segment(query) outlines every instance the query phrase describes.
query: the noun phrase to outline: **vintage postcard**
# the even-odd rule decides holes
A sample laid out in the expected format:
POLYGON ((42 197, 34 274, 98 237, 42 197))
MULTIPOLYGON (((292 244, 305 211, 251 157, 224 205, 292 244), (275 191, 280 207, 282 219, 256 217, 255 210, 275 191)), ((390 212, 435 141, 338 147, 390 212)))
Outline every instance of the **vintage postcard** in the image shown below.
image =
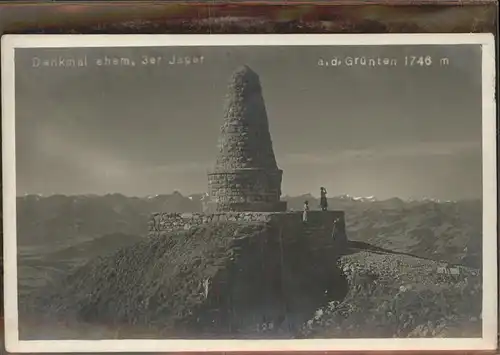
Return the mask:
POLYGON ((497 336, 497 219, 495 78, 494 38, 488 34, 346 35, 11 35, 2 37, 2 127, 6 345, 10 352, 113 352, 361 350, 466 350, 495 349, 497 336))

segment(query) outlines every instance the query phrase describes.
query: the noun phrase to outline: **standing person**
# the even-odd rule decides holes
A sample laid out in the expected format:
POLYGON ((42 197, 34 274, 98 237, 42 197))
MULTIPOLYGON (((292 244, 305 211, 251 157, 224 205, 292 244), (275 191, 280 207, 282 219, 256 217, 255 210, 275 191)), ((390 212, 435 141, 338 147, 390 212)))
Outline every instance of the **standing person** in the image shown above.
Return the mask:
POLYGON ((339 219, 337 218, 335 218, 333 222, 332 234, 332 238, 335 242, 337 240, 338 236, 338 223, 339 219))
POLYGON ((335 218, 333 222, 332 234, 332 238, 334 243, 336 247, 339 252, 343 252, 347 247, 348 243, 346 237, 344 227, 340 224, 342 223, 340 219, 341 218, 335 218))
POLYGON ((327 211, 328 207, 327 196, 326 198, 327 193, 326 189, 323 187, 321 187, 320 190, 320 206, 322 211, 327 211))
POLYGON ((306 200, 304 203, 303 216, 303 221, 305 224, 308 220, 309 204, 310 203, 306 200))

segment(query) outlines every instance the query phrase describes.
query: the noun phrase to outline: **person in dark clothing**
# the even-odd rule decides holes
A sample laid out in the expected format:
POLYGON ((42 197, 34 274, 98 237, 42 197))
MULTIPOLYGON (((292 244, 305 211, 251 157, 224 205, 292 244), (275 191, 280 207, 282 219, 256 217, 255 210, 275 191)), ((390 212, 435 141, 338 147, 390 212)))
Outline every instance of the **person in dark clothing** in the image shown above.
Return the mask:
POLYGON ((326 189, 323 187, 321 187, 320 190, 320 206, 322 211, 327 211, 328 207, 327 196, 326 198, 327 193, 326 189))

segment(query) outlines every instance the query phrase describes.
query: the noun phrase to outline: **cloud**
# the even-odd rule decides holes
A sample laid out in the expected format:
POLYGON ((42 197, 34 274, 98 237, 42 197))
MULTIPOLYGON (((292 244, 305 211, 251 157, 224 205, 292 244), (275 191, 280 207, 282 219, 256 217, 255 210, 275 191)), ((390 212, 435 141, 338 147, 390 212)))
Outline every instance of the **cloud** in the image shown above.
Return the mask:
POLYGON ((19 192, 34 191, 44 193, 48 191, 61 191, 68 193, 97 192, 101 193, 111 191, 127 192, 139 195, 161 190, 162 186, 178 186, 181 191, 187 190, 190 184, 199 185, 199 180, 205 182, 206 174, 213 161, 180 161, 159 165, 155 165, 146 159, 133 159, 127 155, 126 151, 111 149, 93 140, 92 136, 84 136, 76 125, 69 125, 43 124, 32 135, 30 154, 30 169, 24 173, 24 180, 35 172, 39 178, 35 182, 28 180, 18 184, 19 192))
POLYGON ((423 142, 399 146, 376 147, 367 149, 333 151, 329 151, 317 153, 290 153, 278 158, 280 164, 289 166, 294 165, 331 165, 340 163, 358 161, 363 162, 376 161, 392 159, 405 159, 429 157, 446 157, 459 156, 469 152, 480 151, 482 143, 474 141, 468 142, 423 142))
POLYGON ((71 132, 63 132, 55 126, 43 125, 36 133, 35 139, 38 152, 45 159, 56 161, 60 164, 67 166, 81 174, 94 179, 126 179, 129 175, 133 168, 132 164, 122 157, 105 150, 91 142, 82 142, 81 138, 71 132))

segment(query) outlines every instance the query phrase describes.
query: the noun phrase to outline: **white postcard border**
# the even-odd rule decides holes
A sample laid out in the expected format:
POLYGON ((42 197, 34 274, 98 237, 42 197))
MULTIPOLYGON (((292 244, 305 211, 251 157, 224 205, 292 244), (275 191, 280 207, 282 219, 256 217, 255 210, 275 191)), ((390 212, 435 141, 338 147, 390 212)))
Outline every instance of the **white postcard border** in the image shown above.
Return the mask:
POLYGON ((6 347, 9 352, 166 352, 221 351, 276 351, 387 350, 494 350, 497 346, 497 167, 495 85, 495 45, 493 34, 316 34, 312 35, 290 34, 286 35, 3 35, 2 40, 2 144, 3 166, 4 262, 5 335, 6 347), (110 340, 86 341, 76 340, 19 341, 17 286, 15 133, 15 62, 14 53, 16 48, 138 47, 171 46, 276 46, 363 45, 367 46, 382 45, 450 45, 455 44, 481 44, 482 50, 483 175, 483 338, 360 339, 249 340, 110 340))

